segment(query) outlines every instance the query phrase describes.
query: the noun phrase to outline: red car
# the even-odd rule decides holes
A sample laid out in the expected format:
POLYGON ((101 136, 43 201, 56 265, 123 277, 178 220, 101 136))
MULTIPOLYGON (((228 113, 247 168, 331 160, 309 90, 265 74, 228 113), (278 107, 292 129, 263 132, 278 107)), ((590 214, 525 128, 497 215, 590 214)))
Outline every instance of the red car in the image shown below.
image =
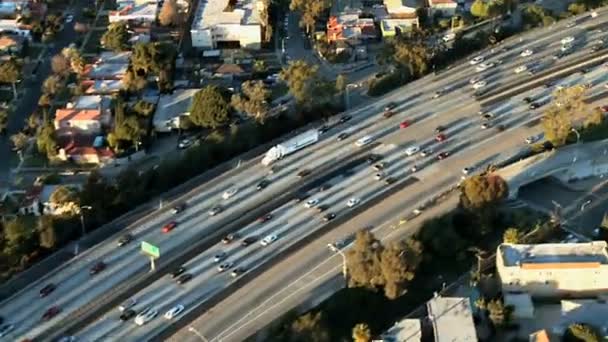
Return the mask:
POLYGON ((43 321, 47 321, 51 319, 61 312, 60 308, 58 306, 55 306, 51 307, 43 314, 42 319, 43 321))
POLYGON ((410 126, 410 122, 408 121, 404 121, 400 123, 399 127, 403 129, 404 128, 406 128, 410 126))
POLYGON ((90 275, 94 275, 102 271, 106 268, 107 265, 102 261, 101 261, 97 263, 90 269, 90 275))
POLYGON ((438 142, 442 142, 446 140, 447 138, 445 134, 441 133, 442 134, 438 134, 435 138, 436 141, 438 142))
POLYGON ((56 285, 51 283, 42 288, 39 292, 40 297, 46 297, 56 289, 56 285))
POLYGON ((266 222, 272 219, 273 217, 273 215, 271 214, 266 214, 266 215, 259 218, 258 220, 261 224, 262 223, 266 222))
POLYGON ((438 160, 442 160, 448 157, 449 155, 449 153, 447 152, 442 152, 437 155, 438 160))
POLYGON ((174 229, 176 227, 177 223, 174 221, 168 223, 163 226, 162 231, 163 233, 167 233, 174 229))

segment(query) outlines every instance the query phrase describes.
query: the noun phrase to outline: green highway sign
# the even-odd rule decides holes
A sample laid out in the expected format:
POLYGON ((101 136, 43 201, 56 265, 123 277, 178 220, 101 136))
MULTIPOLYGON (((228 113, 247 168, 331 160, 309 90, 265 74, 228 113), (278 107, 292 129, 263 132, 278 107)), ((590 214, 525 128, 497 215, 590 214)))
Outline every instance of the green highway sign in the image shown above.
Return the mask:
POLYGON ((143 241, 142 240, 141 247, 141 251, 146 254, 155 258, 159 258, 160 256, 160 251, 159 247, 153 245, 147 242, 143 241))

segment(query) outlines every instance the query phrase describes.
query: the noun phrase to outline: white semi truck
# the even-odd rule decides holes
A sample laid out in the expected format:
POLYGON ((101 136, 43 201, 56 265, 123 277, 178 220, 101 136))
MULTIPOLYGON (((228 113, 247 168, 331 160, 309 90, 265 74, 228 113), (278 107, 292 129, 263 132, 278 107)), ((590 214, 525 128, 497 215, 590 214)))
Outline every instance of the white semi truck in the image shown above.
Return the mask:
POLYGON ((269 165, 278 160, 283 158, 283 157, 315 143, 319 140, 319 134, 318 130, 314 129, 305 132, 273 147, 269 150, 267 152, 262 160, 262 164, 265 166, 269 166, 269 165))

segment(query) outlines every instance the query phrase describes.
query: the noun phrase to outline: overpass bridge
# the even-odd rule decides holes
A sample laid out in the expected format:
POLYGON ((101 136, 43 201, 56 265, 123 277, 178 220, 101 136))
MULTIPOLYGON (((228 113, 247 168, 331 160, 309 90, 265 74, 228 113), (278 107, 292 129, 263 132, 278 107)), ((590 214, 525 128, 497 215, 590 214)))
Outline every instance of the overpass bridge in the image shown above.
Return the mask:
POLYGON ((565 183, 594 176, 602 176, 608 173, 608 139, 590 143, 579 143, 563 147, 555 150, 542 153, 519 161, 495 172, 505 180, 509 189, 509 199, 516 199, 520 188, 535 181, 551 176, 565 183))

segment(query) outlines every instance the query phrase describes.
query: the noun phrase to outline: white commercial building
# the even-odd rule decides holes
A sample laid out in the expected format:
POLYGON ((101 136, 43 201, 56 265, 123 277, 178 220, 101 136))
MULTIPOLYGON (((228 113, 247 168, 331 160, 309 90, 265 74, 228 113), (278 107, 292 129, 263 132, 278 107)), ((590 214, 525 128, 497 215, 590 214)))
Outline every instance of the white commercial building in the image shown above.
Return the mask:
POLYGON ((260 21, 260 13, 264 8, 263 2, 259 0, 200 0, 191 28, 192 45, 196 48, 209 49, 214 49, 224 44, 231 47, 236 46, 243 48, 254 49, 259 49, 261 46, 262 34, 262 27, 260 21))
POLYGON ((534 298, 588 297, 605 293, 608 288, 608 244, 604 241, 594 241, 587 243, 554 243, 531 245, 507 244, 501 244, 498 248, 496 255, 496 268, 502 284, 503 293, 528 293, 534 298))

